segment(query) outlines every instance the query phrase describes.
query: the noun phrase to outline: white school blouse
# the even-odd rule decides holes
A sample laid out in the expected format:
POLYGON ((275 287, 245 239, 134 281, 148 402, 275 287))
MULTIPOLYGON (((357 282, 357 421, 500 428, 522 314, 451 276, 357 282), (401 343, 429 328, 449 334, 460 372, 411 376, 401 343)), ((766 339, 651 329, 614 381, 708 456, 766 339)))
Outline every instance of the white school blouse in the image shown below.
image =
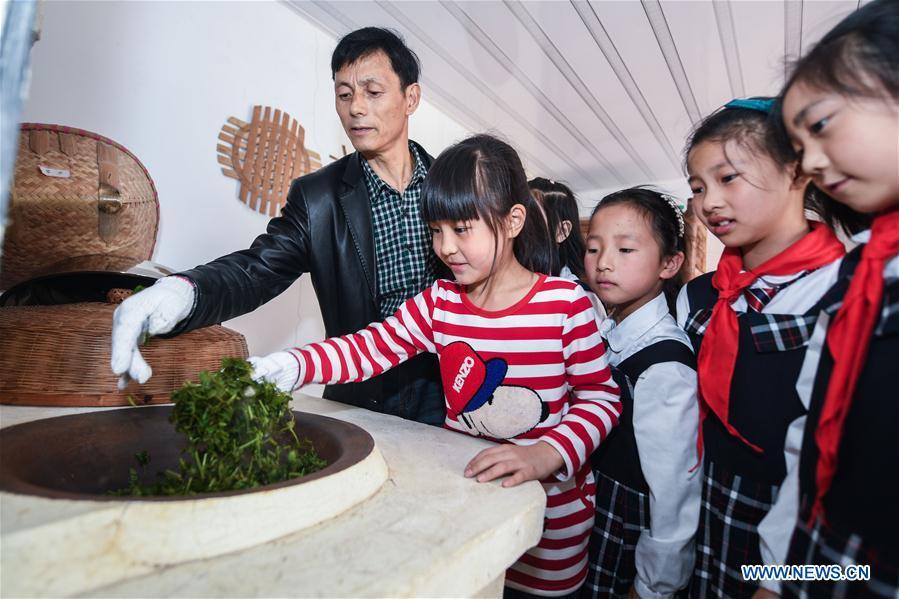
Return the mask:
MULTIPOLYGON (((641 598, 670 597, 688 583, 694 564, 694 537, 698 526, 701 496, 701 467, 693 469, 697 462, 698 403, 696 371, 678 362, 664 362, 648 367, 634 383, 632 420, 642 471, 649 488, 650 529, 641 534, 635 550, 636 579, 635 589, 641 598)), ((644 348, 664 340, 676 340, 693 349, 689 338, 670 314, 664 294, 660 294, 616 325, 612 318, 601 322, 600 332, 608 343, 610 363, 615 366, 644 348)))

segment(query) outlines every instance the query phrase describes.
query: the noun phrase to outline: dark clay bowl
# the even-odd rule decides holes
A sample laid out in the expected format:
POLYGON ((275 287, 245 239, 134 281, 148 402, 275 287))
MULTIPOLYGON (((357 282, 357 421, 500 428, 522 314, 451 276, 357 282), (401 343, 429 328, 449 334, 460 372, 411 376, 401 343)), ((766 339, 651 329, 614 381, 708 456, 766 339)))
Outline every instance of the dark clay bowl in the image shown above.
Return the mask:
MULTIPOLYGON (((146 450, 151 458, 150 464, 141 471, 141 483, 152 483, 158 472, 168 468, 177 469, 181 450, 186 446, 186 438, 175 431, 168 419, 173 407, 165 406, 100 411, 33 421, 0 430, 0 491, 54 498, 93 500, 177 501, 189 498, 184 496, 150 497, 118 497, 107 495, 109 491, 126 487, 129 481, 129 469, 138 466, 134 454, 146 450)), ((294 411, 298 438, 307 438, 328 466, 310 475, 248 490, 207 494, 189 497, 224 497, 306 483, 344 470, 366 458, 374 450, 374 441, 368 433, 356 425, 329 417, 294 411)))

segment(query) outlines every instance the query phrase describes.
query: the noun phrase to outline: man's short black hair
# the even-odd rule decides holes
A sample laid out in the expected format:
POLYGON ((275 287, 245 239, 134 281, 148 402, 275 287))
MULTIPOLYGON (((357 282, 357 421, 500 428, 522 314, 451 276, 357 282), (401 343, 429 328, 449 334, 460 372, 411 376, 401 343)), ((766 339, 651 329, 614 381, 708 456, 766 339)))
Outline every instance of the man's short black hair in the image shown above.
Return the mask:
POLYGON ((408 47, 400 36, 392 30, 376 27, 366 27, 349 33, 340 40, 332 55, 331 66, 333 80, 337 71, 345 66, 380 50, 384 52, 390 60, 393 71, 398 75, 403 91, 412 83, 417 83, 419 78, 420 65, 417 55, 408 47))

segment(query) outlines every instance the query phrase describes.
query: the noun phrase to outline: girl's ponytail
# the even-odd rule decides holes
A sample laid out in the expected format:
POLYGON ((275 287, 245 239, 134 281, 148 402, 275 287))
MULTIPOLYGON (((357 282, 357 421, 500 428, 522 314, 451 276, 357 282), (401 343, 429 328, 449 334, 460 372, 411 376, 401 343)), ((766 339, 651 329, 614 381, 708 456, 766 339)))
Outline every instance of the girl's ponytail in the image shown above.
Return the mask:
POLYGON ((543 209, 546 219, 551 241, 557 248, 553 262, 553 271, 547 274, 557 275, 566 266, 578 279, 585 280, 584 260, 586 249, 584 237, 579 226, 580 218, 577 200, 572 190, 566 184, 541 177, 531 179, 528 184, 537 201, 543 209), (571 227, 567 236, 560 244, 556 242, 557 232, 566 220, 571 227))
POLYGON ((519 203, 525 205, 527 216, 523 227, 515 241, 513 251, 519 262, 528 270, 539 273, 552 274, 554 270, 554 262, 558 262, 558 254, 555 250, 554 236, 550 235, 548 220, 545 216, 543 211, 532 194, 528 193, 525 200, 519 203))

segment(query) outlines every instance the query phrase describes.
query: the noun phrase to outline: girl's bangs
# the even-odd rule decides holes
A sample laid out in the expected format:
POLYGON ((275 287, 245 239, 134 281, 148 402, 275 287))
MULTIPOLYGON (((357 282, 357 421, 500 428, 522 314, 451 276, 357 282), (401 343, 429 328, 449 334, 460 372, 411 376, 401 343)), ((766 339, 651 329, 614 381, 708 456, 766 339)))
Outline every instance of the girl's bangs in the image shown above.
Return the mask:
POLYGON ((483 198, 478 197, 474 164, 453 166, 451 157, 441 155, 433 164, 423 185, 421 207, 421 214, 424 222, 451 221, 468 221, 483 218, 479 209, 483 207, 483 198))
POLYGON ((478 209, 479 200, 471 190, 463 191, 450 190, 433 186, 428 186, 423 191, 421 212, 424 222, 451 221, 469 221, 481 218, 478 209))

